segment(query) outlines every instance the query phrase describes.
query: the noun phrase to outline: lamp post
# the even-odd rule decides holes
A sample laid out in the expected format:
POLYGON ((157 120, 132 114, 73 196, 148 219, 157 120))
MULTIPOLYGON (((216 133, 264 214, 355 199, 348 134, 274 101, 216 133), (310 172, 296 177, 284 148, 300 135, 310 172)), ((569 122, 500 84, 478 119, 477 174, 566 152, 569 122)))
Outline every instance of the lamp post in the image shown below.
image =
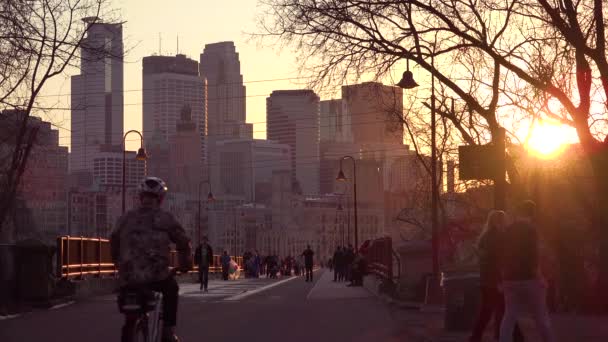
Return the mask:
MULTIPOLYGON (((437 278, 439 275, 439 248, 438 225, 438 195, 437 172, 436 137, 435 93, 435 77, 433 72, 431 72, 431 190, 432 194, 431 201, 431 216, 432 238, 433 266, 433 273, 437 278)), ((409 69, 409 59, 406 59, 407 63, 407 69, 403 74, 402 79, 396 85, 404 89, 411 89, 417 87, 418 85, 413 78, 413 74, 409 69)), ((432 50, 426 46, 420 46, 428 51, 431 58, 431 69, 434 70, 434 54, 432 50)), ((408 51, 413 51, 413 48, 408 51)))
POLYGON ((340 168, 339 173, 336 180, 341 181, 347 181, 343 171, 342 166, 342 161, 346 159, 352 160, 353 164, 353 176, 354 206, 354 213, 355 225, 354 229, 355 249, 357 251, 359 247, 358 242, 358 227, 357 204, 357 192, 356 169, 356 163, 355 159, 351 156, 343 156, 340 160, 340 168))
POLYGON ((144 142, 142 134, 136 130, 130 130, 124 134, 123 139, 123 154, 122 177, 122 215, 125 211, 125 204, 126 182, 126 138, 128 134, 133 133, 137 133, 140 137, 140 147, 136 155, 136 160, 144 161, 148 158, 144 147, 144 142))
POLYGON ((201 241, 201 185, 204 184, 208 184, 209 186, 209 191, 207 197, 207 204, 214 201, 215 199, 212 193, 211 188, 211 184, 208 178, 206 181, 199 181, 198 188, 198 222, 197 233, 197 237, 199 244, 201 241))

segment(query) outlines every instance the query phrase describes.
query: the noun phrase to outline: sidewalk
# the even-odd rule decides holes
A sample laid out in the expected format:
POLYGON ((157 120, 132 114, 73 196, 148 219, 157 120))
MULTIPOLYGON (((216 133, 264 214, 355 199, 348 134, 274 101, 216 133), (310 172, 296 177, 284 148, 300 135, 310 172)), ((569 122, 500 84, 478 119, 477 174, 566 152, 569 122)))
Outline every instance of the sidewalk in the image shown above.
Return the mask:
POLYGON ((310 300, 323 299, 341 299, 364 298, 368 298, 374 296, 363 287, 347 287, 348 282, 333 282, 333 272, 327 271, 325 271, 320 273, 315 271, 314 276, 320 276, 314 287, 310 292, 306 298, 310 300))
MULTIPOLYGON (((407 337, 406 341, 411 342, 466 342, 471 332, 449 332, 444 330, 444 311, 442 307, 434 306, 414 305, 414 303, 404 303, 396 301, 377 295, 368 286, 367 290, 390 305, 394 317, 402 327, 400 331, 402 336, 407 337)), ((608 342, 608 316, 594 316, 560 313, 551 315, 552 325, 559 342, 608 342)), ((524 318, 520 323, 527 342, 542 341, 536 330, 534 322, 528 318, 524 318)), ((495 342, 490 331, 492 327, 487 327, 483 342, 495 342)))
MULTIPOLYGON (((446 332, 443 328, 443 312, 438 308, 423 307, 419 310, 402 310, 396 317, 404 326, 403 334, 410 338, 407 342, 466 342, 469 336, 470 332, 446 332)), ((553 314, 551 318, 554 330, 558 338, 558 342, 603 342, 608 341, 608 317, 585 316, 570 314, 553 314)), ((520 322, 527 342, 542 341, 535 328, 533 321, 529 319, 525 319, 520 322)), ((495 342, 488 328, 484 337, 484 342, 495 342)))

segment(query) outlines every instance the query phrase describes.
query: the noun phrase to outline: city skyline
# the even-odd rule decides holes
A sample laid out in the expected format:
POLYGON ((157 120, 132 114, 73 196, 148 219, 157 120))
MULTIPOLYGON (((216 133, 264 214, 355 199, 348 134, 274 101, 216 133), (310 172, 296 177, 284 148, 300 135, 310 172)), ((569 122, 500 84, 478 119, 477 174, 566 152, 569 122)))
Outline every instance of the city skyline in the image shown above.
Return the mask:
MULTIPOLYGON (((125 50, 124 77, 124 132, 133 129, 142 130, 143 105, 142 100, 142 58, 155 55, 174 56, 178 53, 183 54, 188 58, 198 61, 206 45, 222 42, 234 42, 236 49, 240 56, 241 72, 247 92, 246 97, 246 123, 253 123, 253 134, 256 139, 266 139, 266 98, 275 90, 290 90, 307 89, 307 78, 299 73, 296 60, 296 53, 290 48, 280 49, 265 41, 263 46, 248 34, 258 32, 256 24, 257 17, 261 15, 255 1, 244 1, 237 6, 229 3, 220 3, 208 4, 190 1, 183 4, 183 8, 188 7, 193 11, 183 11, 178 8, 144 5, 142 0, 120 2, 113 5, 119 10, 119 21, 123 21, 123 33, 125 50), (195 26, 189 24, 198 20, 207 23, 214 30, 206 30, 207 25, 195 26), (226 13, 230 13, 232 19, 224 21, 226 13), (166 16, 172 20, 163 20, 166 16)), ((56 108, 47 113, 41 113, 41 118, 52 122, 60 129, 60 144, 71 149, 70 138, 70 111, 61 109, 70 108, 70 85, 69 76, 79 74, 78 68, 71 68, 65 75, 54 80, 44 90, 44 103, 56 108)), ((331 89, 315 90, 322 100, 335 99, 340 98, 341 85, 336 85, 331 89)), ((396 83, 400 77, 401 70, 399 65, 395 71, 392 79, 383 83, 396 83)), ((133 150, 138 149, 138 142, 129 137, 126 148, 133 150)), ((359 82, 370 80, 374 77, 370 75, 359 82)))

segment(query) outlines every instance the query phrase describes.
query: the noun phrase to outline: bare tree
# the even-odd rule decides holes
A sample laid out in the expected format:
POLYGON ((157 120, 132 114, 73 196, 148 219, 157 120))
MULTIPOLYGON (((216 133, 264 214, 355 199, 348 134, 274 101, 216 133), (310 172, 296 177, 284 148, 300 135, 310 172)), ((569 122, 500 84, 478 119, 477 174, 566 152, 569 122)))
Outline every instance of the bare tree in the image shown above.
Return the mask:
MULTIPOLYGON (((81 51, 82 46, 90 27, 98 22, 101 15, 107 13, 106 4, 107 0, 5 0, 0 3, 0 76, 0 118, 5 126, 0 141, 0 220, 0 229, 5 225, 10 210, 14 203, 28 159, 30 152, 36 141, 37 129, 28 126, 29 118, 39 107, 39 96, 49 80, 61 74, 75 62, 81 51), (12 123, 11 129, 6 129, 8 122, 12 123), (87 25, 81 21, 86 18, 87 25)), ((106 53, 104 47, 89 47, 96 50, 91 55, 101 59, 106 53)))
MULTIPOLYGON (((606 54, 606 9, 602 0, 480 0, 476 1, 462 0, 269 0, 265 2, 267 11, 260 22, 264 37, 273 37, 285 44, 290 44, 300 52, 304 70, 312 74, 320 85, 339 82, 369 73, 380 79, 386 76, 400 59, 411 60, 432 75, 467 107, 458 115, 446 111, 439 113, 452 122, 463 141, 469 144, 478 143, 470 123, 483 122, 492 137, 500 127, 515 122, 530 122, 539 117, 551 117, 574 127, 595 174, 599 221, 600 279, 598 288, 608 288, 608 177, 608 144, 606 137, 606 112, 608 92, 608 58, 606 54), (436 60, 433 66, 429 60, 432 56, 436 60)), ((602 302, 608 305, 608 294, 602 302)))

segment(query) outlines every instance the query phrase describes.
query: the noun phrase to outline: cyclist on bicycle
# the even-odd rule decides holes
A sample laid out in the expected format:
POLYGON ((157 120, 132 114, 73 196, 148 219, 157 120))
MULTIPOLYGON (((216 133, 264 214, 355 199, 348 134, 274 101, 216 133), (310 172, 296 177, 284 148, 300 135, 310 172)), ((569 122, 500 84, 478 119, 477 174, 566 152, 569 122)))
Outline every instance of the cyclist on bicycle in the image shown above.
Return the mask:
MULTIPOLYGON (((140 204, 138 208, 128 211, 119 218, 111 237, 111 250, 113 260, 118 266, 120 284, 122 288, 144 288, 163 293, 163 341, 178 341, 175 331, 177 319, 178 297, 179 287, 170 270, 170 244, 174 243, 177 249, 179 264, 178 271, 185 272, 192 268, 191 248, 190 241, 180 223, 168 212, 160 208, 168 188, 161 179, 154 177, 146 177, 139 186, 139 194, 140 204)), ((122 330, 125 336, 126 323, 122 330)))

